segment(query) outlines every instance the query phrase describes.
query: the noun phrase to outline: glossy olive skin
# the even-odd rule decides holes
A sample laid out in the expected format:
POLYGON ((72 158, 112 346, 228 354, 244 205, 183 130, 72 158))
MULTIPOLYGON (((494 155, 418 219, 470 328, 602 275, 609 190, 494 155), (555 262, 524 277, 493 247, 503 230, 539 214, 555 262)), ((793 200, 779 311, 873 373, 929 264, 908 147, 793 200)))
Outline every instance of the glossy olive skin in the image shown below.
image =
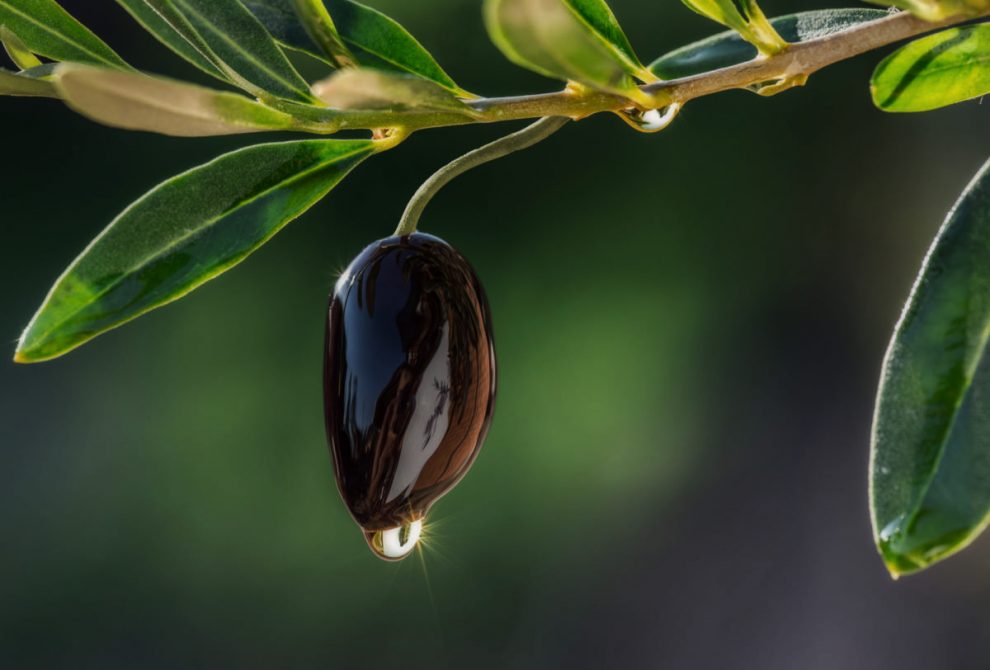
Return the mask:
POLYGON ((392 528, 424 516, 434 502, 461 479, 473 463, 490 427, 496 392, 496 368, 489 307, 481 283, 465 259, 446 242, 424 233, 375 241, 357 256, 340 278, 330 299, 326 339, 324 381, 326 426, 338 488, 352 516, 363 529, 371 531, 392 528))

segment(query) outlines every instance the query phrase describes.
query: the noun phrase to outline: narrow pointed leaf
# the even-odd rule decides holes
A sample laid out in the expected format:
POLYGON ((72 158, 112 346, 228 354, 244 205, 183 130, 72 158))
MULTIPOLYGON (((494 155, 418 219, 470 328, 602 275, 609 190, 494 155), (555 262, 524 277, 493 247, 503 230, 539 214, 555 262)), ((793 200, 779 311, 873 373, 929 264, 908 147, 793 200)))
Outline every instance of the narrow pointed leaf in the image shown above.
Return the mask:
POLYGON ((917 112, 935 109, 985 95, 990 93, 990 24, 977 24, 943 31, 917 40, 903 47, 883 60, 874 72, 871 82, 871 94, 877 107, 888 112, 917 112))
POLYGON ((639 90, 633 77, 639 75, 642 69, 629 61, 618 47, 579 14, 568 0, 486 0, 484 5, 486 26, 493 42, 512 62, 550 77, 576 82, 592 88, 625 96, 646 105, 651 103, 651 99, 639 90))
MULTIPOLYGON (((470 96, 454 82, 433 57, 407 30, 394 20, 379 11, 351 0, 331 0, 326 5, 337 31, 344 43, 362 66, 418 76, 431 81, 462 97, 470 96)), ((322 53, 305 31, 292 8, 292 0, 245 0, 245 4, 280 42, 319 58, 322 53)))
POLYGON ((736 31, 746 40, 755 46, 761 53, 768 54, 777 53, 786 47, 786 43, 771 25, 755 0, 681 0, 685 5, 694 11, 736 31))
POLYGON ((0 23, 17 35, 31 52, 56 60, 81 62, 128 69, 127 64, 109 47, 68 13, 55 0, 0 0, 0 23))
POLYGON ((57 91, 69 106, 81 114, 103 124, 134 130, 142 130, 176 136, 208 136, 291 129, 296 125, 292 117, 238 94, 218 91, 182 82, 140 74, 74 64, 61 64, 56 71, 55 82, 57 91))
POLYGON ((919 570, 967 546, 986 526, 990 512, 990 357, 987 353, 990 321, 990 162, 986 163, 964 192, 937 236, 894 333, 884 362, 873 429, 871 465, 871 507, 875 539, 885 562, 894 576, 919 570))
POLYGON ((57 98, 58 95, 52 83, 46 79, 36 78, 24 73, 15 73, 0 68, 0 95, 35 97, 46 97, 57 98))
POLYGON ((392 110, 399 111, 414 109, 459 112, 471 117, 473 110, 449 91, 430 81, 416 77, 394 74, 363 68, 347 68, 314 85, 312 92, 332 109, 392 110))
MULTIPOLYGON (((673 79, 702 73, 752 60, 758 55, 757 49, 736 32, 730 30, 682 47, 663 55, 650 64, 649 69, 662 79, 673 79)), ((771 23, 780 35, 789 42, 794 43, 816 39, 846 30, 859 24, 886 17, 890 14, 884 10, 862 9, 828 9, 786 15, 772 19, 771 23)))
POLYGON ((328 4, 331 15, 344 41, 363 65, 396 72, 416 75, 432 81, 458 95, 469 95, 454 82, 433 57, 410 33, 397 22, 379 11, 351 0, 332 0, 328 4))
POLYGON ((279 43, 308 54, 313 57, 326 61, 333 66, 317 45, 313 41, 296 14, 292 0, 242 0, 242 4, 253 14, 279 43))
POLYGON ((59 356, 104 332, 183 295, 244 259, 285 225, 320 199, 356 165, 376 150, 371 140, 307 140, 254 146, 233 152, 164 182, 127 208, 87 247, 58 280, 22 336, 14 359, 20 362, 35 362, 59 356))
POLYGON ((116 0, 144 29, 177 54, 201 70, 225 82, 230 82, 230 78, 208 58, 201 53, 195 46, 144 0, 116 0))
POLYGON ((602 0, 564 0, 564 4, 585 24, 595 38, 620 61, 624 63, 627 73, 651 82, 654 78, 643 66, 608 4, 602 0))
POLYGON ((314 102, 306 82, 295 70, 273 38, 254 16, 237 0, 145 0, 170 26, 214 66, 238 85, 260 97, 277 97, 302 102, 314 102))
POLYGON ((27 47, 20 38, 5 26, 0 26, 0 41, 2 41, 4 49, 10 58, 21 71, 44 65, 27 47))
POLYGON ((319 46, 322 51, 336 67, 346 67, 356 65, 356 60, 344 44, 339 35, 333 21, 324 4, 323 0, 292 0, 299 21, 304 27, 311 40, 319 46))

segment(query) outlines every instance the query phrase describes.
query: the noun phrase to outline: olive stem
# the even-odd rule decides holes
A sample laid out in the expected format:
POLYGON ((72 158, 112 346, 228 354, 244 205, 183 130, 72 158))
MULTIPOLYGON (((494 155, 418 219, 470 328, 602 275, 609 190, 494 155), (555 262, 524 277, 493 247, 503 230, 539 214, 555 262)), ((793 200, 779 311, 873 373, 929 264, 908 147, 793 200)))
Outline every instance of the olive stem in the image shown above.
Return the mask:
POLYGON ((412 197, 407 205, 394 234, 398 236, 405 236, 416 232, 418 222, 427 204, 445 185, 458 176, 475 167, 529 147, 547 138, 565 125, 571 119, 567 117, 554 116, 542 118, 522 129, 469 152, 455 159, 431 175, 419 188, 412 197))

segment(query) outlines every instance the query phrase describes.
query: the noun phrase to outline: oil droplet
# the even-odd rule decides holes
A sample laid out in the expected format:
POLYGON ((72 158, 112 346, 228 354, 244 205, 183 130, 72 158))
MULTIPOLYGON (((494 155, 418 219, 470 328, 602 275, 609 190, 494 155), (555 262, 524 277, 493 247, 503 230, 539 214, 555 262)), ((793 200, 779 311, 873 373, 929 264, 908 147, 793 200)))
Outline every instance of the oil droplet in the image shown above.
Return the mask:
POLYGON ((642 110, 634 108, 619 111, 615 113, 632 127, 640 132, 653 133, 663 130, 674 120, 682 107, 681 103, 673 103, 662 108, 656 109, 642 110))
POLYGON ((380 558, 390 561, 397 561, 407 556, 418 544, 422 535, 423 519, 417 519, 396 527, 376 531, 365 530, 365 537, 372 551, 380 558))

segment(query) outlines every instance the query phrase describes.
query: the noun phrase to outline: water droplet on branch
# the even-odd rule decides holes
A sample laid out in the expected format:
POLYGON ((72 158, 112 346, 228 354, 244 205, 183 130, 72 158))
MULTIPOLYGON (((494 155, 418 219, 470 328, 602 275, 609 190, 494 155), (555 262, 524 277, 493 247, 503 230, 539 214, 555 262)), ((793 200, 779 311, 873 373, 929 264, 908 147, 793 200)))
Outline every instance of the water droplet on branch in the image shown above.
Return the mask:
POLYGON ((682 107, 682 103, 673 103, 662 108, 643 110, 636 108, 619 111, 615 113, 632 127, 640 132, 653 133, 663 130, 674 120, 682 107))

